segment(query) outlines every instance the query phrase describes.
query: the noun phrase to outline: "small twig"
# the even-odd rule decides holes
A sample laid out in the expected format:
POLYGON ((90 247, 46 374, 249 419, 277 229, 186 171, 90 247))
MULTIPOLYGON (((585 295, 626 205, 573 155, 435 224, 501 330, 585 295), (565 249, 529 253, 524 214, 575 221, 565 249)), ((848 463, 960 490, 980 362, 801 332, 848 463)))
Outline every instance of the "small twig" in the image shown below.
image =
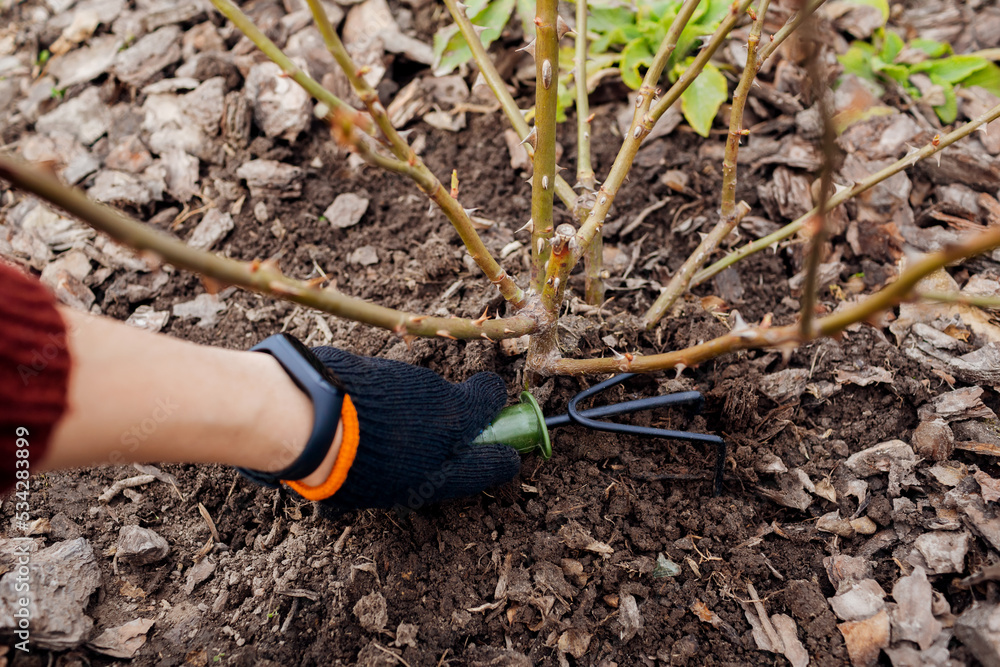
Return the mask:
POLYGON ((105 490, 98 498, 99 502, 106 504, 125 489, 152 483, 156 478, 152 475, 139 475, 134 477, 118 480, 105 490))
POLYGON ((296 598, 305 598, 311 601, 316 601, 320 599, 320 594, 316 592, 300 588, 284 588, 277 591, 278 594, 296 598))
POLYGON ((214 542, 220 542, 221 540, 214 521, 205 507, 200 501, 198 504, 198 510, 202 517, 205 521, 210 531, 211 537, 214 542))
POLYGON ((641 225, 649 215, 667 204, 671 201, 671 197, 667 197, 650 205, 641 210, 637 216, 618 232, 618 237, 623 238, 629 234, 641 225))
POLYGON ((300 599, 296 597, 292 601, 289 611, 279 630, 281 633, 285 633, 290 627, 293 619, 300 605, 300 599))
POLYGON ((780 637, 771 622, 766 610, 763 605, 755 588, 752 583, 748 581, 747 586, 748 593, 751 597, 750 603, 752 604, 760 620, 763 630, 775 651, 783 650, 784 645, 780 637))
POLYGON ((836 135, 828 97, 822 85, 823 70, 820 64, 820 54, 822 46, 815 20, 810 23, 810 38, 814 51, 807 61, 807 71, 813 83, 813 96, 820 113, 823 131, 821 145, 823 153, 823 161, 820 178, 820 191, 817 214, 813 219, 810 245, 805 264, 805 277, 802 289, 800 316, 800 326, 804 337, 809 336, 815 315, 815 309, 819 296, 819 267, 822 260, 829 234, 830 199, 833 188, 833 164, 837 154, 836 135))
POLYGON ((168 473, 164 472, 155 466, 151 465, 137 463, 133 463, 133 467, 141 473, 152 475, 158 480, 171 486, 181 500, 186 501, 185 495, 179 490, 179 483, 176 477, 168 473))
POLYGON ((397 660, 398 662, 406 667, 411 667, 411 665, 399 655, 387 648, 382 646, 377 642, 372 642, 372 645, 379 650, 383 652, 397 660))
POLYGON ((334 544, 332 548, 334 554, 340 554, 352 530, 352 526, 348 524, 345 528, 342 533, 339 537, 334 544))

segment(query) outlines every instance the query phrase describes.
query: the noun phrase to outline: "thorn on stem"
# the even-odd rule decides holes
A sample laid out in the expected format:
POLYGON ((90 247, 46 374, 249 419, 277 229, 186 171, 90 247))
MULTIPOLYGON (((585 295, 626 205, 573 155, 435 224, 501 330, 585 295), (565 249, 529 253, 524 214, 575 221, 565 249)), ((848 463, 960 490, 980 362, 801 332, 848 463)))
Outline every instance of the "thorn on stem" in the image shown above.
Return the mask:
POLYGON ((575 31, 572 29, 562 17, 557 15, 557 38, 561 39, 568 34, 576 35, 575 31))
POLYGON ((518 52, 523 51, 529 53, 534 59, 535 55, 535 40, 533 39, 522 47, 515 50, 518 52))
POLYGON ((533 149, 537 148, 537 127, 533 126, 532 128, 522 141, 520 143, 521 146, 525 143, 529 143, 533 149))
POLYGON ((436 336, 447 338, 452 340, 456 340, 458 339, 446 330, 440 329, 435 332, 436 336))

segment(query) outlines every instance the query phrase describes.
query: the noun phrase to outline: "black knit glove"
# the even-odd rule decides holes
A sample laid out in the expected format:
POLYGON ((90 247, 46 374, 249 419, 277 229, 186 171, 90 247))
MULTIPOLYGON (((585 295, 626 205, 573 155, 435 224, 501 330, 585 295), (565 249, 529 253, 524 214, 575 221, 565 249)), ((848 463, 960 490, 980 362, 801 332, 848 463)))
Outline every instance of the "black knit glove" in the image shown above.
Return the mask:
POLYGON ((441 500, 477 494, 487 488, 505 483, 515 477, 520 467, 520 457, 514 449, 501 445, 469 445, 505 405, 507 395, 504 383, 495 373, 480 373, 460 384, 449 383, 431 370, 394 361, 356 356, 333 347, 319 347, 311 351, 340 380, 357 413, 359 433, 357 452, 341 488, 322 503, 340 510, 401 506, 413 509, 441 500))

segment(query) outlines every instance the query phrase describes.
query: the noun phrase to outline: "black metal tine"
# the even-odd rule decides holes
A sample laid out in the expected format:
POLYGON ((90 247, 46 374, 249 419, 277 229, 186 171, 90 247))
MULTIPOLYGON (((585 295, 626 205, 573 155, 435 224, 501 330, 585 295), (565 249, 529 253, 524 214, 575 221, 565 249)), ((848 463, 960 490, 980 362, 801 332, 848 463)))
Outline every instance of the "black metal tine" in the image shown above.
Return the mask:
MULTIPOLYGON (((619 403, 596 407, 585 410, 579 413, 590 419, 621 414, 628 414, 643 410, 687 404, 695 404, 694 408, 695 412, 699 412, 704 401, 700 392, 694 391, 689 391, 678 393, 632 400, 619 403)), ((552 428, 573 424, 572 420, 567 413, 546 418, 545 423, 547 427, 552 428)))
POLYGON ((715 479, 713 490, 713 496, 721 496, 727 446, 724 440, 718 436, 682 431, 678 431, 600 421, 589 418, 585 413, 578 410, 577 405, 580 401, 626 380, 635 374, 626 373, 615 376, 579 393, 569 401, 568 413, 571 420, 583 426, 602 431, 688 441, 716 445, 715 479))

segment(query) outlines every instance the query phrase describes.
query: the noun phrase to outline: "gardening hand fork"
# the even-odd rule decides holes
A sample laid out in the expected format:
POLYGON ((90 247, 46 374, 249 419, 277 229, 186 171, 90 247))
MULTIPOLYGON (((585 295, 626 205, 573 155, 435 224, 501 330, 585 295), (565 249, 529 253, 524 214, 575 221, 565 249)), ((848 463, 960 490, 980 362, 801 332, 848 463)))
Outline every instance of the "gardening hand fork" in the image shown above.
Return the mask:
POLYGON ((690 391, 633 400, 581 410, 577 407, 580 402, 630 378, 636 374, 627 373, 617 375, 577 394, 569 402, 567 414, 545 418, 534 396, 528 390, 521 393, 521 403, 504 409, 492 423, 475 439, 474 444, 501 443, 511 446, 523 453, 529 453, 537 448, 544 459, 551 458, 551 444, 548 429, 573 423, 595 430, 716 445, 713 494, 721 495, 727 445, 721 436, 601 421, 597 418, 662 407, 681 405, 691 405, 697 413, 705 402, 700 392, 690 391))

